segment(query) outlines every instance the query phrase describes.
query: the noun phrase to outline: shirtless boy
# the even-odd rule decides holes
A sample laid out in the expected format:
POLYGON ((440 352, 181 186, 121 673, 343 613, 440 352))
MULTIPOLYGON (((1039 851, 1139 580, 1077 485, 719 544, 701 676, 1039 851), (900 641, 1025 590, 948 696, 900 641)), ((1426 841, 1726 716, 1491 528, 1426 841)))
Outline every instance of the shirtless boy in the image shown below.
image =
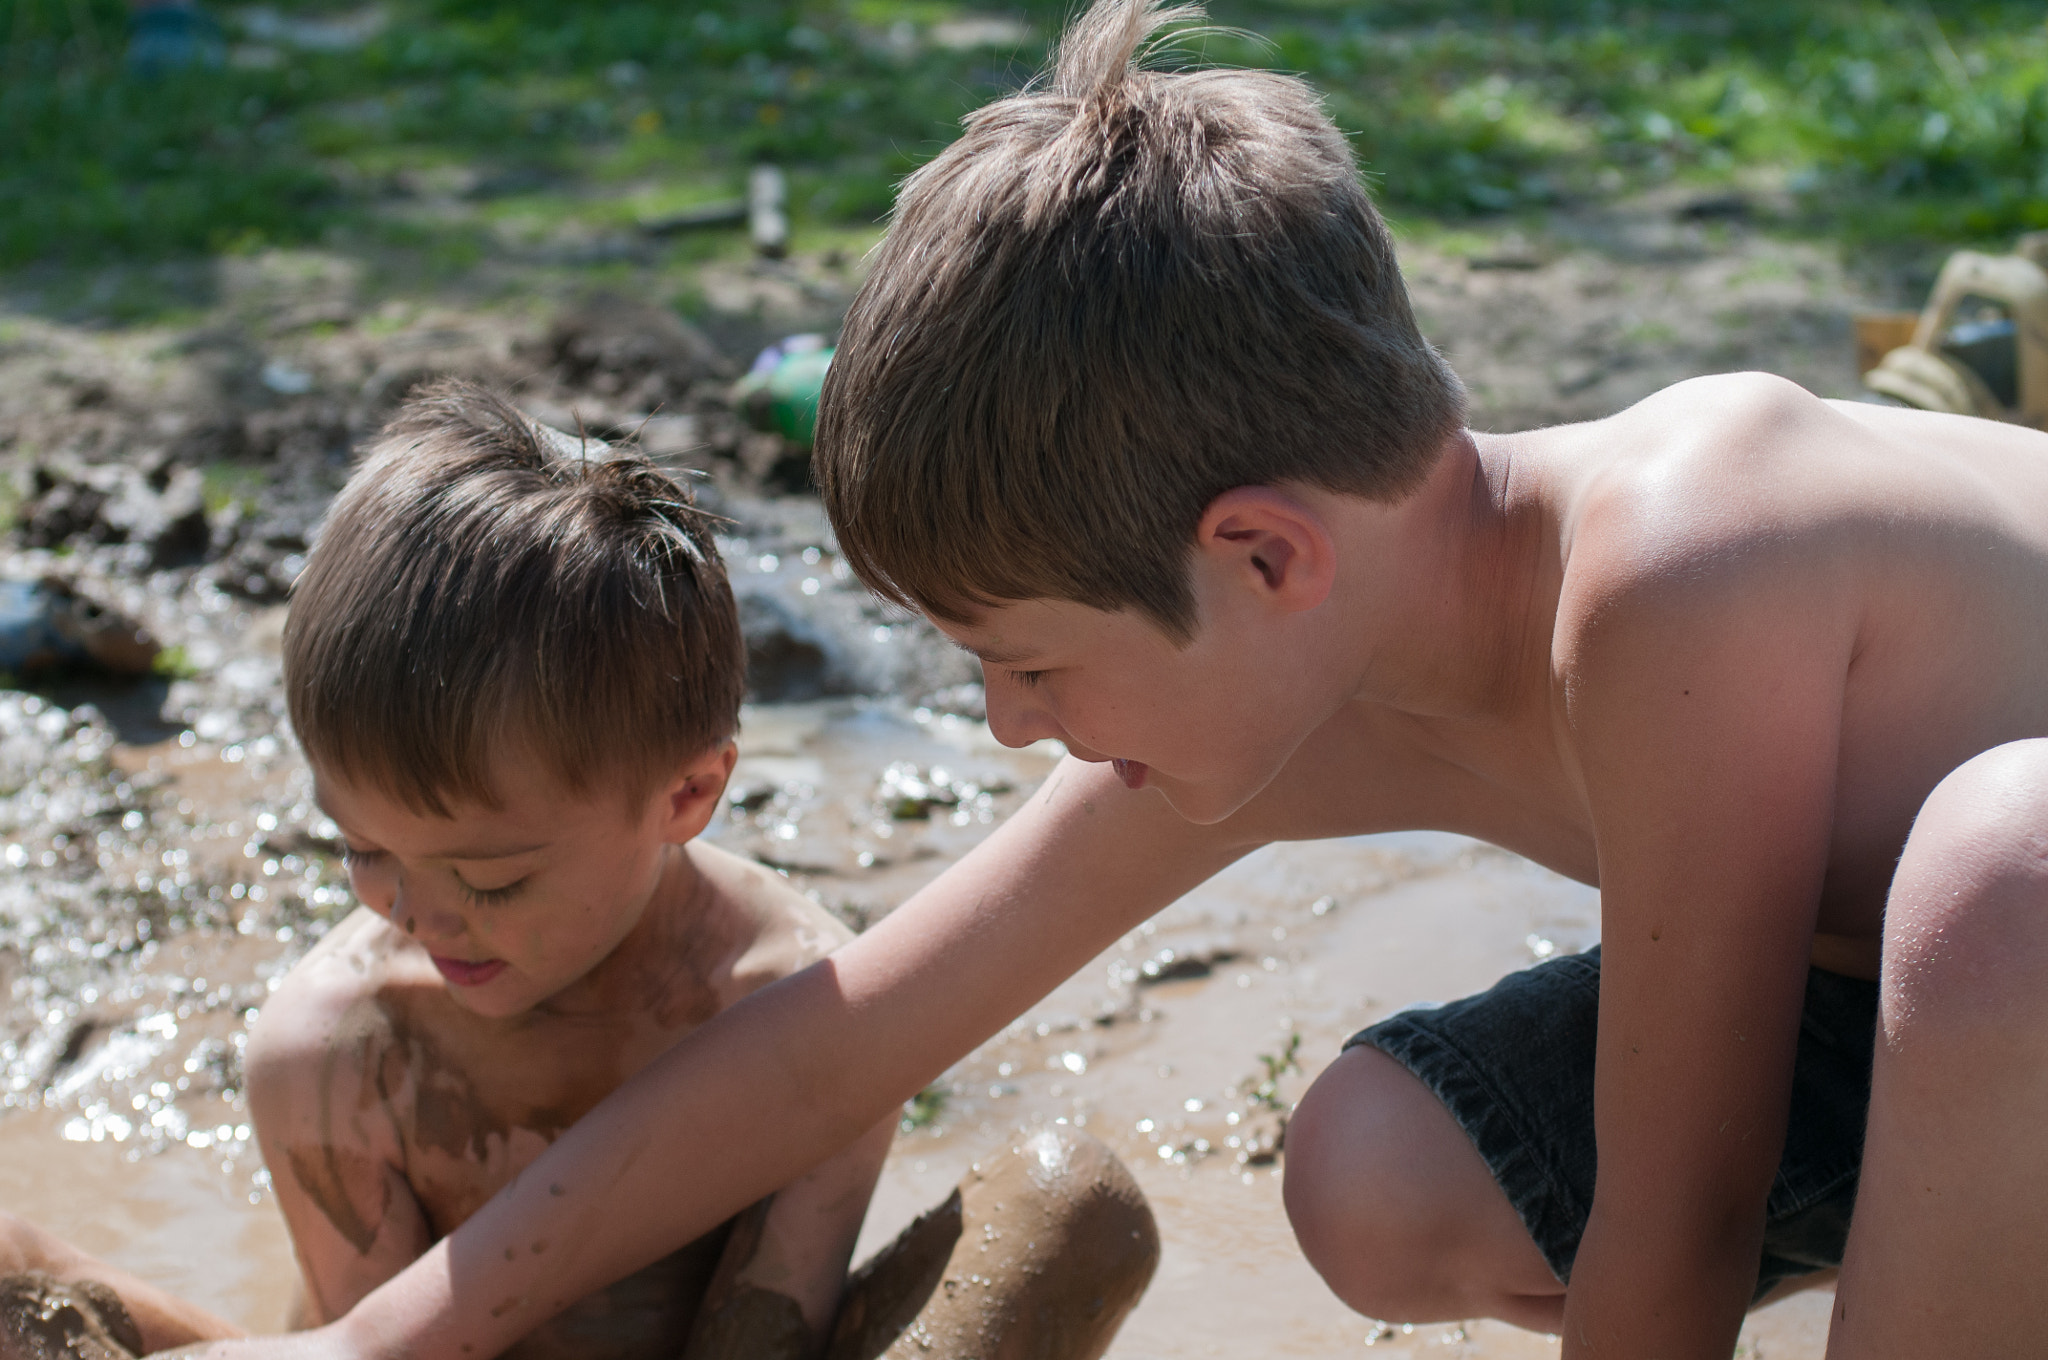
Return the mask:
POLYGON ((657 1256, 857 1133, 1135 924, 1242 854, 1270 841, 1429 826, 1479 836, 1602 889, 1603 951, 1513 979, 1495 995, 1371 1029, 1319 1077, 1289 1130, 1286 1195, 1303 1250, 1343 1300, 1382 1318, 1496 1317, 1562 1334, 1565 1356, 1725 1357, 1759 1292, 1839 1271, 1832 1357, 2038 1356, 2048 1325, 2048 571, 2048 434, 1965 419, 1827 401, 1756 374, 1685 382, 1605 421, 1503 437, 1465 430, 1458 384, 1416 333, 1386 232, 1360 190, 1347 146, 1300 83, 1259 73, 1140 74, 1127 60, 1155 19, 1148 4, 1111 0, 1070 32, 1050 85, 993 105, 910 183, 846 326, 826 390, 816 470, 844 552, 872 587, 913 604, 983 660, 990 726, 1006 742, 1059 738, 1072 756, 998 833, 859 940, 706 1024, 561 1138, 527 1176, 303 1353, 460 1358, 531 1325, 479 1302, 528 1293, 547 1273, 507 1247, 603 1221, 604 1247, 574 1264, 584 1287, 657 1256), (677 1153, 723 1169, 716 1182, 667 1175, 677 1153), (746 1137, 708 1132, 721 1109, 747 1110, 746 1137))
MULTIPOLYGON (((305 957, 264 1007, 249 1048, 246 1076, 256 1131, 301 1269, 296 1325, 333 1321, 468 1218, 622 1081, 742 996, 822 959, 851 933, 772 872, 696 840, 718 809, 732 767, 745 664, 736 608, 708 525, 680 486, 636 455, 570 440, 474 385, 446 384, 407 403, 336 501, 293 598, 284 655, 292 724, 314 770, 317 799, 339 828, 358 907, 305 957)), ((854 1246, 895 1122, 882 1118, 790 1177, 769 1197, 619 1280, 570 1291, 552 1285, 590 1245, 588 1230, 530 1237, 516 1251, 546 1276, 547 1319, 508 1354, 569 1360, 813 1360, 826 1351, 854 1246)), ((142 1353, 239 1333, 238 1328, 7 1220, 0 1252, 0 1360, 100 1359, 89 1321, 142 1353), (83 1280, 112 1288, 119 1302, 73 1290, 83 1280)), ((1046 1211, 1049 1247, 1066 1231, 1123 1230, 1084 1300, 1104 1299, 1092 1336, 1105 1342, 1149 1275, 1156 1239, 1135 1188, 1099 1145, 1066 1138, 1067 1185, 1002 1191, 1008 1213, 1046 1211)), ((977 1214, 1001 1166, 990 1160, 959 1208, 882 1259, 946 1265, 945 1225, 977 1214)), ((834 1356, 871 1360, 860 1344, 889 1321, 856 1307, 834 1356)), ((717 1161, 664 1159, 677 1179, 718 1180, 717 1161)), ((921 1319, 930 1330, 958 1321, 940 1299, 921 1319)), ((870 1275, 901 1310, 925 1301, 870 1275)), ((1000 1289, 1045 1264, 1019 1256, 1000 1289)), ((1042 1353, 1081 1360, 1100 1352, 1073 1345, 1042 1353)))

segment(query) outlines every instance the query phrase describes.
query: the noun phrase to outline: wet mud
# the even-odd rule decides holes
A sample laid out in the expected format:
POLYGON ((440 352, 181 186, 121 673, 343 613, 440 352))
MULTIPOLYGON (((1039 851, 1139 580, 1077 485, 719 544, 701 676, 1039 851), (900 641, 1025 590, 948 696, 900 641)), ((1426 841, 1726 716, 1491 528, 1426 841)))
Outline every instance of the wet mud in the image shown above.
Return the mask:
POLYGON ((742 1286, 718 1307, 700 1319, 682 1360, 804 1360, 811 1354, 815 1333, 804 1318, 799 1304, 788 1295, 752 1286, 742 1286))
POLYGON ((956 1191, 860 1268, 849 1285, 828 1352, 829 1360, 1094 1360, 1103 1355, 1154 1273, 1159 1257, 1159 1234, 1153 1215, 1129 1170, 1098 1140, 1071 1128, 1044 1128, 976 1164, 956 1191))
POLYGON ((143 1351, 143 1336, 114 1290, 95 1282, 66 1283, 40 1271, 0 1277, 0 1360, 133 1360, 143 1351))

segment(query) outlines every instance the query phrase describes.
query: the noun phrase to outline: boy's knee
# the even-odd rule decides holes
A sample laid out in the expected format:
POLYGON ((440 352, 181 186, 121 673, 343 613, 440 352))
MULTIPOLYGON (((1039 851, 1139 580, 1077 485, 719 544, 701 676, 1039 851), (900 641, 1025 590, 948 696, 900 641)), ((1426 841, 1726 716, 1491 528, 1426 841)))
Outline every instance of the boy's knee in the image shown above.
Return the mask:
POLYGON ((1928 1040, 1946 1034, 1978 1040, 1991 1028, 2006 1028, 2048 1013, 2048 820, 2048 740, 2030 740, 1996 747, 1965 762, 1940 783, 1924 804, 1900 861, 1887 909, 1883 1005, 1887 1035, 1896 1041, 1913 1032, 1928 1040))
POLYGON ((1027 1252, 1059 1265, 1053 1269, 1089 1297, 1081 1303, 1086 1312, 1113 1311, 1120 1319, 1148 1285, 1159 1259, 1159 1237, 1153 1213, 1127 1167, 1099 1140, 1071 1128, 1055 1126, 1034 1132, 1014 1148, 978 1166, 963 1184, 966 1213, 998 1231, 1025 1234, 1027 1252))
POLYGON ((1412 1075, 1377 1050, 1356 1047, 1340 1057, 1310 1088, 1290 1121, 1286 1137, 1284 1201, 1293 1230, 1307 1259, 1346 1305, 1370 1316, 1401 1321, 1417 1320, 1434 1311, 1447 1286, 1437 1266, 1448 1257, 1446 1204, 1420 1172, 1430 1159, 1417 1147, 1442 1133, 1434 1124, 1450 1122, 1430 1093, 1412 1075), (1436 1120, 1418 1119, 1418 1097, 1433 1106, 1436 1120))

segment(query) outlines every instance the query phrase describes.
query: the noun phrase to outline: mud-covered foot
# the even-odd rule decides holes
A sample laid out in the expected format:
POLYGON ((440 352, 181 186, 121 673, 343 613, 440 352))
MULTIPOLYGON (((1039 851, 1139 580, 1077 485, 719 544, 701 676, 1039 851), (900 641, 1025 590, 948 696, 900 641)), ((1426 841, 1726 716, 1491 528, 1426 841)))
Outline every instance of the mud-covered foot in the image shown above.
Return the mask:
POLYGON ((1158 1260, 1159 1242, 1153 1215, 1128 1170, 1101 1141, 1071 1128, 1053 1127, 1024 1136, 1015 1145, 981 1162, 945 1203, 925 1215, 854 1274, 837 1320, 828 1360, 1098 1360, 1149 1282, 1158 1260))
POLYGON ((0 1277, 0 1360, 134 1360, 143 1350, 142 1334, 114 1290, 92 1281, 65 1282, 42 1272, 35 1271, 0 1277))

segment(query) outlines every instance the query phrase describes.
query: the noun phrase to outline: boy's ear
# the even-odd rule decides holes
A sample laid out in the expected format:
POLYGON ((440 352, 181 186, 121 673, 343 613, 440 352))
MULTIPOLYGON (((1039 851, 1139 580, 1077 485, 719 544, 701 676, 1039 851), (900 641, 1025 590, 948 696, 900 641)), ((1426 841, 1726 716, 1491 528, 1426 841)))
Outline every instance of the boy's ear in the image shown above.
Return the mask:
POLYGON ((673 843, 689 840, 702 832, 716 812, 737 758, 736 742, 728 739, 687 762, 663 787, 664 840, 673 843))
POLYGON ((1334 586, 1337 558, 1331 534, 1321 515, 1305 500, 1274 486, 1248 486, 1225 491, 1209 504, 1197 529, 1197 550, 1231 577, 1241 580, 1284 612, 1306 611, 1322 604, 1334 586))

